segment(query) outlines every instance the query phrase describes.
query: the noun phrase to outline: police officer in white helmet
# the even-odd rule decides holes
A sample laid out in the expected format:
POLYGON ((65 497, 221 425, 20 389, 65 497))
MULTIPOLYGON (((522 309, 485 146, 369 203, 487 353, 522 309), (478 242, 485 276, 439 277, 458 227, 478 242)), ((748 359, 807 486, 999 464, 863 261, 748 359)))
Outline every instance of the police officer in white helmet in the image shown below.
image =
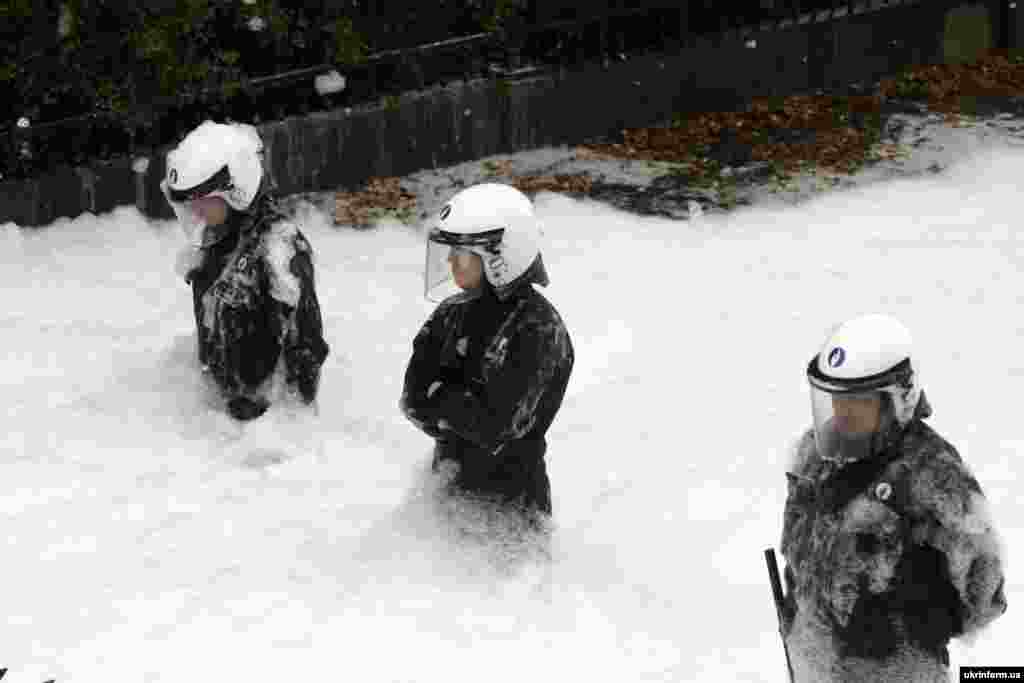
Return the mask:
POLYGON ((315 291, 312 251, 307 239, 266 190, 262 156, 263 143, 254 127, 241 124, 223 124, 206 121, 190 132, 167 156, 167 175, 161 187, 189 240, 178 259, 179 272, 192 287, 199 362, 216 384, 230 414, 241 421, 260 417, 274 399, 290 394, 307 404, 314 401, 318 390, 320 369, 330 349, 323 338, 321 314, 315 291))
POLYGON ((795 682, 906 681, 949 681, 948 641, 981 629, 1006 610, 1001 552, 981 489, 954 447, 923 422, 932 412, 922 390, 907 328, 890 316, 868 315, 851 319, 835 329, 808 367, 814 422, 799 444, 790 470, 781 549, 787 564, 784 630, 795 682))
POLYGON ((546 433, 560 406, 575 359, 570 337, 556 309, 533 285, 547 286, 548 278, 540 252, 541 225, 528 198, 514 187, 489 183, 468 187, 454 196, 441 210, 428 235, 425 295, 440 304, 416 336, 406 374, 400 406, 406 417, 436 441, 433 468, 447 474, 447 492, 493 506, 528 521, 528 527, 545 529, 552 511, 550 487, 545 465, 546 433))

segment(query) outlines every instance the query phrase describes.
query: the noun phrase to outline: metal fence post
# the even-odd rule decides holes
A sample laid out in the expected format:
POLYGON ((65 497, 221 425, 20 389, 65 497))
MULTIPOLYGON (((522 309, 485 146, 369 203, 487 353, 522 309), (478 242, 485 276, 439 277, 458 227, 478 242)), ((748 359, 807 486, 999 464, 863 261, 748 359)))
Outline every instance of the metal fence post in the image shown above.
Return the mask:
POLYGON ((604 8, 603 15, 599 21, 597 43, 598 55, 603 67, 607 69, 610 65, 610 43, 608 34, 609 30, 609 14, 612 10, 613 0, 607 0, 604 4, 604 8))
POLYGON ((1007 15, 1007 22, 1008 26, 1007 37, 1007 48, 1013 50, 1024 47, 1024 7, 1023 0, 1008 0, 1007 15))
MULTIPOLYGON (((375 47, 380 43, 382 18, 380 14, 379 3, 374 0, 366 0, 364 6, 364 15, 367 19, 367 23, 372 27, 368 40, 369 44, 375 47)), ((368 96, 372 98, 376 96, 377 92, 377 76, 375 62, 368 63, 366 72, 367 80, 368 96)))
POLYGON ((679 31, 678 36, 680 44, 685 46, 689 44, 690 26, 690 12, 691 0, 680 2, 678 16, 678 27, 679 31))

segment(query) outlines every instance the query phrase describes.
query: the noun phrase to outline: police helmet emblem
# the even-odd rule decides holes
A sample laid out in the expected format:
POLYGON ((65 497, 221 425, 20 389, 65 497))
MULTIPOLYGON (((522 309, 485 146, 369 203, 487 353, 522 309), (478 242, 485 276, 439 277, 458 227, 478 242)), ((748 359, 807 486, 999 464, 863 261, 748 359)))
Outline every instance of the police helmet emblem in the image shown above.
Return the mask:
POLYGON ((173 184, 177 182, 178 178, 178 173, 176 169, 172 168, 169 173, 169 181, 173 184))
POLYGON ((845 351, 840 347, 835 347, 830 353, 828 357, 828 363, 829 367, 836 368, 842 365, 845 360, 845 351))
POLYGON ((892 486, 887 482, 880 482, 875 489, 875 494, 878 499, 884 501, 889 499, 893 493, 892 486))
POLYGON ((447 219, 451 215, 452 208, 450 204, 443 206, 440 212, 440 218, 442 221, 447 219))

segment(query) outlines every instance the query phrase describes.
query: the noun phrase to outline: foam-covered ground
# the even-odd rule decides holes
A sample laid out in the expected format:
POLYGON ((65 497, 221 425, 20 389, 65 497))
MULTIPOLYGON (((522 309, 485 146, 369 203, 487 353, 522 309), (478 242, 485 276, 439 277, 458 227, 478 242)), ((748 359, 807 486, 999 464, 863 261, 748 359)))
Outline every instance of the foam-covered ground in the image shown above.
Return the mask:
POLYGON ((318 415, 280 408, 241 428, 212 410, 197 376, 189 289, 173 272, 174 253, 184 239, 171 223, 149 223, 132 209, 60 222, 38 231, 0 227, 1 336, 0 407, 8 418, 0 439, 2 658, 12 681, 361 680, 783 681, 787 675, 761 550, 778 543, 787 448, 811 420, 805 366, 833 324, 860 312, 881 311, 899 316, 915 334, 934 427, 956 445, 984 487, 1007 545, 1009 611, 969 649, 954 643, 953 664, 1016 665, 1022 581, 1015 568, 1024 533, 1016 473, 1023 443, 1017 398, 1024 373, 1024 272, 1018 226, 1024 152, 998 147, 964 159, 943 173, 833 192, 800 206, 762 206, 690 222, 643 219, 549 194, 537 199, 547 230, 548 291, 573 335, 578 360, 562 410, 549 433, 549 466, 558 526, 549 593, 533 593, 528 578, 496 576, 470 551, 460 552, 431 521, 422 491, 430 444, 396 410, 412 337, 431 309, 421 296, 423 233, 397 224, 360 232, 335 227, 309 206, 302 213, 316 254, 318 289, 331 351, 323 375, 318 415))

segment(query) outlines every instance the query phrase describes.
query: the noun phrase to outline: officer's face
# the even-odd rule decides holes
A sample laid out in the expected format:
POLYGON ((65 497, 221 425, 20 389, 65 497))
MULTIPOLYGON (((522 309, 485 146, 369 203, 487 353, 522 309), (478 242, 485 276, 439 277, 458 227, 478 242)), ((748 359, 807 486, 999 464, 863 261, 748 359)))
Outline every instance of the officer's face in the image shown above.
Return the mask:
POLYGON ((471 290, 480 286, 483 274, 482 259, 476 254, 466 249, 458 247, 452 247, 449 254, 448 261, 456 284, 463 290, 471 290))
POLYGON ((857 395, 832 395, 832 401, 836 431, 843 434, 852 435, 864 435, 873 433, 879 428, 881 409, 881 396, 876 393, 857 395))
POLYGON ((212 196, 214 197, 205 197, 193 200, 188 203, 190 210, 208 226, 215 226, 223 224, 227 220, 228 214, 228 206, 224 199, 220 197, 212 196))

